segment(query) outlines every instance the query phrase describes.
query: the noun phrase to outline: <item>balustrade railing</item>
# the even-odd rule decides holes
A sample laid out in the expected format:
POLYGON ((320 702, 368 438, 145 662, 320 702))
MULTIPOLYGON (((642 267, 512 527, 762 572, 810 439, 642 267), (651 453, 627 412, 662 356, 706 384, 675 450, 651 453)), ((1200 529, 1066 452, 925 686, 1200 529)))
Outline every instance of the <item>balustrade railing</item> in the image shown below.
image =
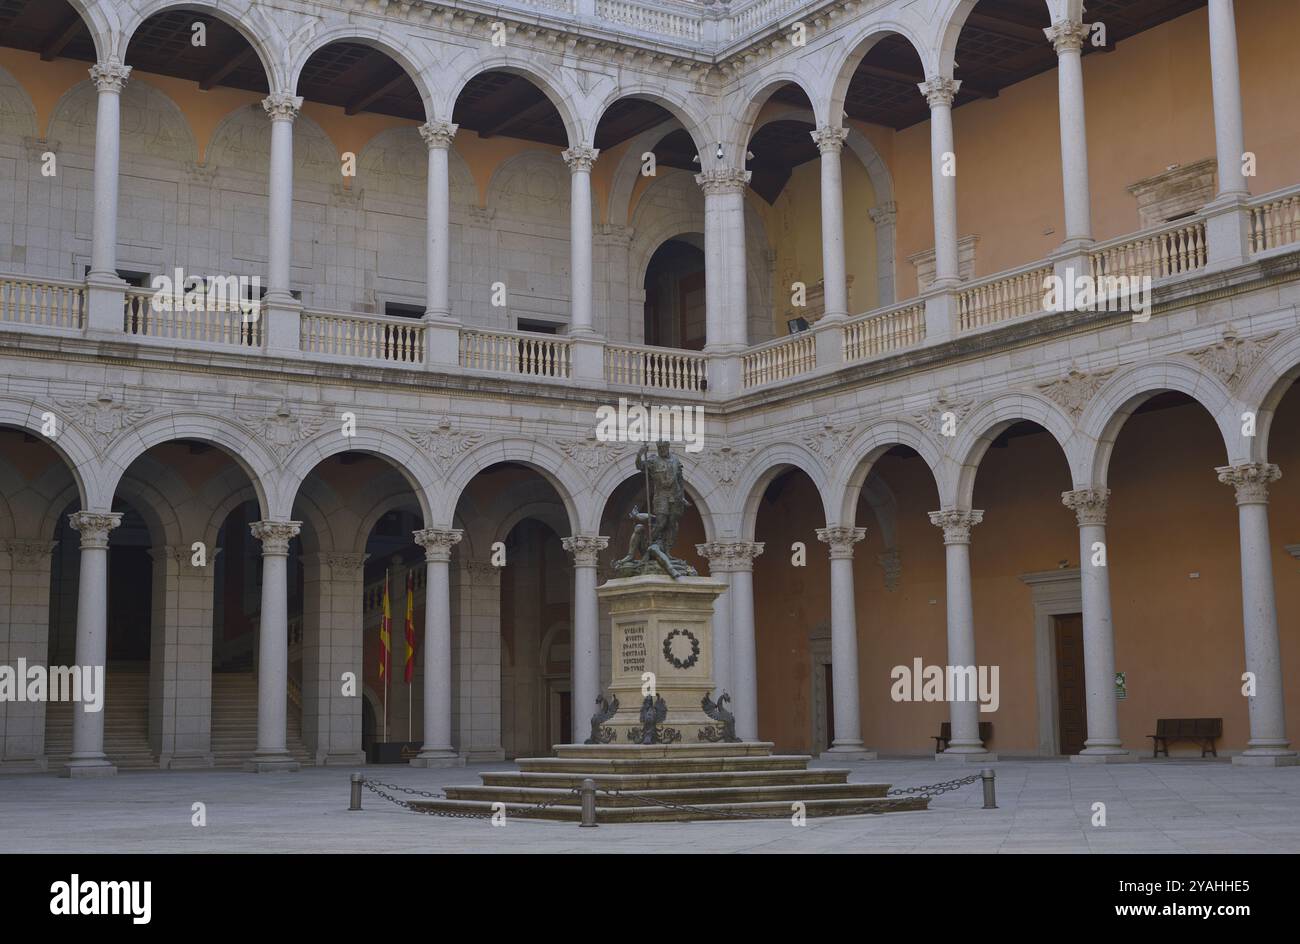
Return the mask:
POLYGON ((1250 207, 1250 247, 1252 254, 1300 242, 1300 193, 1291 193, 1279 198, 1264 198, 1264 202, 1250 207))
POLYGON ((1160 279, 1201 269, 1207 264, 1207 249, 1205 224, 1203 220, 1188 221, 1154 232, 1149 232, 1105 244, 1092 251, 1092 275, 1095 279, 1124 277, 1160 279))
POLYGON ((993 276, 969 286, 958 293, 958 331, 965 331, 1044 311, 1046 293, 1044 283, 1053 271, 1049 265, 1007 275, 993 276))
POLYGON ((422 322, 409 319, 338 313, 303 312, 300 319, 301 348, 304 352, 394 363, 419 364, 424 362, 425 327, 422 322))
POLYGON ((646 3, 629 2, 629 0, 597 0, 597 17, 601 20, 619 23, 641 31, 696 41, 702 37, 702 23, 697 14, 680 12, 656 7, 646 3))
POLYGON ((607 382, 658 389, 685 391, 703 391, 707 385, 707 358, 704 354, 675 350, 611 345, 605 347, 604 362, 604 375, 607 382))
POLYGON ((849 321, 844 325, 844 360, 849 363, 921 343, 925 337, 925 304, 915 303, 880 313, 869 314, 849 321))
POLYGON ((514 374, 568 379, 572 374, 572 344, 565 338, 524 332, 516 333, 461 330, 459 345, 459 364, 466 368, 514 374))
POLYGON ((15 277, 0 277, 0 322, 75 329, 83 328, 85 313, 85 288, 83 284, 64 281, 15 277))
POLYGON ((746 388, 755 387, 808 372, 816 367, 816 338, 808 331, 765 344, 744 354, 742 360, 743 383, 746 388))
POLYGON ((262 313, 259 307, 246 308, 191 296, 188 304, 198 306, 187 308, 187 301, 149 291, 127 290, 124 307, 124 332, 132 336, 251 347, 259 347, 263 341, 262 313))

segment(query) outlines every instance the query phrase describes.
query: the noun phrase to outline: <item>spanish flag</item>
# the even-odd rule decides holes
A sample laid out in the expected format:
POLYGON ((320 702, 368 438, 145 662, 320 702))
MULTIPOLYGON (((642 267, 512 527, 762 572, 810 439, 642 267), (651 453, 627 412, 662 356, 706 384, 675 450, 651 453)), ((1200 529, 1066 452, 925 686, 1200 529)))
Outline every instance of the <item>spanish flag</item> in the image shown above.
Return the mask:
POLYGON ((391 621, 391 608, 389 590, 389 576, 386 570, 382 606, 382 615, 379 634, 380 644, 379 678, 383 680, 385 678, 390 660, 391 621))
POLYGON ((406 684, 410 685, 413 679, 415 646, 416 642, 414 626, 414 571, 408 571, 406 581, 405 639, 406 645, 404 680, 406 684))

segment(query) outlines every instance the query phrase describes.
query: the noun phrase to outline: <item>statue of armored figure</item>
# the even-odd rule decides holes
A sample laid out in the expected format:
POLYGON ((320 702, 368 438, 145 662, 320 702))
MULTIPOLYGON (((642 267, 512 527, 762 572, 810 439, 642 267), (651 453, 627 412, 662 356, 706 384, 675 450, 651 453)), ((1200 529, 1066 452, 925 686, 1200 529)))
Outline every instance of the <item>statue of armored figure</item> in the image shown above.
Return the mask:
POLYGON ((649 454, 649 445, 643 445, 636 457, 637 468, 646 474, 649 511, 643 512, 635 505, 629 517, 636 522, 627 556, 614 564, 614 572, 621 577, 661 573, 676 579, 682 576, 697 576, 696 570, 687 562, 671 556, 681 518, 689 504, 685 493, 682 464, 670 451, 668 441, 659 441, 655 454, 649 454))

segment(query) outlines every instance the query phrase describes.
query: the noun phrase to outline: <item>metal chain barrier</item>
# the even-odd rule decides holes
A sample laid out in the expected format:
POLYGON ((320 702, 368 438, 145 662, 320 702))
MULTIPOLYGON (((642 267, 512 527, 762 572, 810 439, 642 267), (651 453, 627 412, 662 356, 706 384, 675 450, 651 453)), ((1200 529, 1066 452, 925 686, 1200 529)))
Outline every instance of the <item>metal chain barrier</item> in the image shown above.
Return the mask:
MULTIPOLYGON (((415 808, 410 802, 384 792, 385 789, 428 799, 450 799, 443 793, 429 792, 361 778, 360 783, 372 793, 402 808, 418 813, 448 818, 479 819, 489 819, 495 814, 491 811, 458 811, 415 808)), ((528 805, 528 811, 540 811, 555 805, 571 796, 581 793, 576 787, 559 796, 536 804, 528 805)))
POLYGON ((936 784, 909 788, 898 788, 887 791, 887 796, 902 795, 922 795, 932 798, 973 783, 981 779, 982 774, 978 773, 968 777, 941 782, 936 784))

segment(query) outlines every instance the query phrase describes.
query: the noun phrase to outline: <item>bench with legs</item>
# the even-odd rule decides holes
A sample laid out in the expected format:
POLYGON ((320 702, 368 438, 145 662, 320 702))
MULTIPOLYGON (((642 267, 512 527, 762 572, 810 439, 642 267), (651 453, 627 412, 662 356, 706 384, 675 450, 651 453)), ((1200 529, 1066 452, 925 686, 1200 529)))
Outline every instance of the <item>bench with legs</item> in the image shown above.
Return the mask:
POLYGON ((1157 733, 1147 736, 1153 740, 1153 757, 1159 757, 1163 751, 1164 756, 1168 757, 1168 742, 1172 740, 1188 740, 1201 742, 1201 756, 1211 755, 1217 757, 1215 740, 1222 736, 1222 718, 1163 718, 1157 720, 1157 733))
MULTIPOLYGON (((936 752, 941 753, 947 750, 951 736, 951 722, 942 722, 939 736, 932 736, 936 743, 936 752)), ((987 747, 993 736, 993 722, 978 722, 978 732, 981 742, 987 747)))

